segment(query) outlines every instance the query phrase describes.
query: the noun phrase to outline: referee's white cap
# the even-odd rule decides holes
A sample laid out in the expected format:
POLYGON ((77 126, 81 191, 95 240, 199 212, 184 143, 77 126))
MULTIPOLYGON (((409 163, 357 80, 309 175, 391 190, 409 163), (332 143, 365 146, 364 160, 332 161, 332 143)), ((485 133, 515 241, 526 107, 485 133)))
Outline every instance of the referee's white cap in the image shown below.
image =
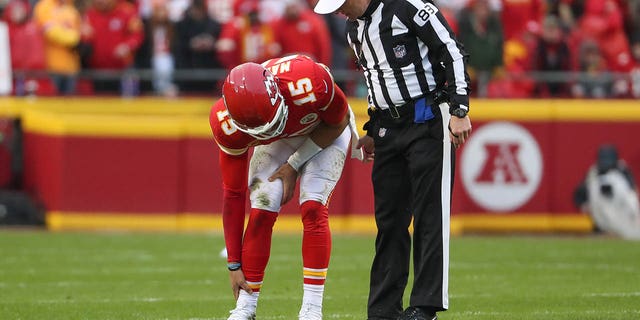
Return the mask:
POLYGON ((315 6, 313 11, 319 14, 329 14, 334 12, 340 8, 346 1, 347 0, 319 0, 315 6))

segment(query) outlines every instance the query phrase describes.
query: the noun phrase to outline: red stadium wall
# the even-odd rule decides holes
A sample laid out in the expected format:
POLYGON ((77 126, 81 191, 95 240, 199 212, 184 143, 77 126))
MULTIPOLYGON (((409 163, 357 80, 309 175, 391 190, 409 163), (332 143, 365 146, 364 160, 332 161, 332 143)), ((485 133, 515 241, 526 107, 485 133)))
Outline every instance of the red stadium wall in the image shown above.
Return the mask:
MULTIPOLYGON (((24 132, 24 184, 27 190, 43 202, 47 210, 47 224, 52 230, 69 229, 122 228, 133 229, 215 230, 221 228, 221 181, 218 172, 218 151, 210 136, 207 117, 211 100, 179 100, 173 101, 150 99, 129 100, 113 99, 36 100, 0 99, 0 114, 22 117, 24 132)), ((634 173, 640 173, 640 151, 633 136, 640 131, 640 106, 631 101, 556 101, 550 100, 512 101, 478 100, 472 102, 474 131, 470 140, 458 152, 453 204, 452 231, 556 231, 589 232, 591 221, 573 207, 572 192, 594 160, 597 147, 603 143, 614 143, 634 173)), ((370 180, 371 165, 352 160, 347 163, 330 203, 331 222, 335 231, 374 231, 372 190, 370 180)), ((275 229, 300 230, 295 200, 284 207, 275 229)), ((351 100, 360 128, 365 118, 365 101, 351 100)))

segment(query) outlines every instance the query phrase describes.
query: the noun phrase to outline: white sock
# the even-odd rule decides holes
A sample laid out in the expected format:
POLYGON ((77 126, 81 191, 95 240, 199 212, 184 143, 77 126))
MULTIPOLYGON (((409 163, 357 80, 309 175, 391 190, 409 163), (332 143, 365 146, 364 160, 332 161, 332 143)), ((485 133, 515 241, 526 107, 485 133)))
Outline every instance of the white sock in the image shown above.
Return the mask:
POLYGON ((236 303, 236 308, 240 308, 244 306, 249 306, 247 307, 251 308, 254 312, 257 307, 259 292, 255 292, 251 294, 249 294, 245 291, 241 289, 239 293, 239 295, 238 299, 236 303))
POLYGON ((322 306, 323 300, 324 285, 319 285, 303 284, 304 293, 303 294, 303 304, 308 304, 306 303, 312 304, 318 306, 322 306))

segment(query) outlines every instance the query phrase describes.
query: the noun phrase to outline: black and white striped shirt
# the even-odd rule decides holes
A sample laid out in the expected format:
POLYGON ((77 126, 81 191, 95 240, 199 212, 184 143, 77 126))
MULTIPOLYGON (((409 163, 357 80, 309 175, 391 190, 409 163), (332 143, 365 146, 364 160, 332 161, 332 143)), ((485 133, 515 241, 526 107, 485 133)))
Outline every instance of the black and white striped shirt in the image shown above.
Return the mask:
POLYGON ((381 109, 386 109, 390 106, 399 106, 423 96, 429 100, 437 90, 447 90, 451 104, 469 106, 469 77, 466 71, 466 54, 461 44, 457 42, 454 35, 445 19, 436 6, 427 0, 372 0, 365 13, 355 21, 349 20, 347 24, 347 39, 357 58, 360 66, 363 70, 367 82, 369 103, 381 109))

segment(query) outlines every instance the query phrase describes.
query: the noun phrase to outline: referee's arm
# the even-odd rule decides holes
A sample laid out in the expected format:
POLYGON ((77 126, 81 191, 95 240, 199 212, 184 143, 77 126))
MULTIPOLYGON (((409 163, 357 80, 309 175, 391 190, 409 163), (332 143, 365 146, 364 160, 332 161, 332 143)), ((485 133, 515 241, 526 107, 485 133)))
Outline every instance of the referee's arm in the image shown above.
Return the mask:
POLYGON ((432 3, 426 3, 424 8, 417 10, 416 13, 410 16, 414 23, 411 23, 418 38, 428 46, 430 52, 429 57, 432 63, 434 75, 438 81, 439 85, 446 81, 446 89, 449 96, 450 103, 456 107, 459 106, 469 107, 469 89, 470 79, 466 69, 468 55, 464 50, 461 44, 456 40, 455 35, 441 12, 432 3), (439 66, 445 67, 441 70, 439 66), (440 78, 444 75, 444 79, 440 78))
MULTIPOLYGON (((413 22, 408 25, 414 26, 417 37, 429 47, 429 59, 433 68, 433 74, 438 84, 438 90, 442 86, 447 91, 451 110, 459 108, 463 108, 469 111, 469 89, 470 79, 466 69, 467 55, 462 46, 456 39, 446 20, 436 6, 431 3, 425 3, 424 7, 418 10, 411 15, 413 22)), ((450 133, 450 139, 456 148, 463 144, 468 138, 471 132, 471 122, 468 116, 461 118, 452 116, 448 125, 450 133)))

